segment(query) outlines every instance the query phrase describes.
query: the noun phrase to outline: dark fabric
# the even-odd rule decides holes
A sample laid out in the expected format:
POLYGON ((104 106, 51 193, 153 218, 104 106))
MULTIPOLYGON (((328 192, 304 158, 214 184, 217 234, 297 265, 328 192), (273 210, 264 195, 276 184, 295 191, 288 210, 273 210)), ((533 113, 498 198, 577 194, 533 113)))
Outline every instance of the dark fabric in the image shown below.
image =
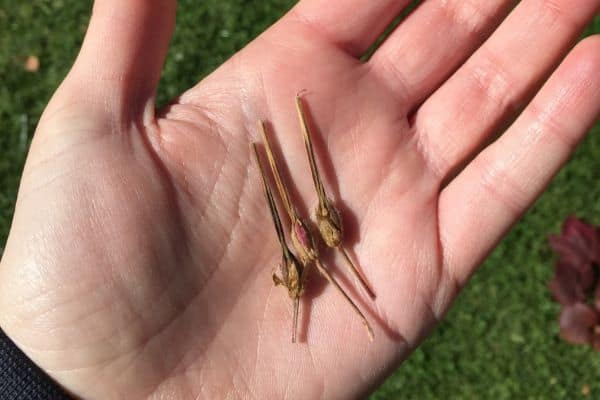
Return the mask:
POLYGON ((66 400, 71 399, 58 385, 39 368, 6 336, 4 332, 0 328, 0 400, 66 400))

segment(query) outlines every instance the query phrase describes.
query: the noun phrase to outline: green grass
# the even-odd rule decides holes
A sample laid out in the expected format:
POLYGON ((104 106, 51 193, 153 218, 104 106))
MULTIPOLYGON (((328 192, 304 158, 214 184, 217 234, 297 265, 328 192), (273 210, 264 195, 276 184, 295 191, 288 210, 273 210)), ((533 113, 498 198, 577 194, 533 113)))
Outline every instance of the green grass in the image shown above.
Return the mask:
MULTIPOLYGON (((423 345, 373 394, 372 399, 428 399, 447 398, 470 399, 570 399, 582 397, 581 388, 589 384, 592 398, 600 398, 600 356, 587 348, 568 345, 558 339, 556 322, 558 307, 550 301, 546 286, 552 271, 553 257, 547 246, 546 235, 558 230, 563 219, 574 212, 600 225, 600 126, 596 126, 567 166, 556 178, 550 188, 494 252, 462 294, 446 318, 423 345)), ((89 18, 90 1, 72 0, 35 0, 27 2, 0 1, 0 244, 5 243, 13 211, 17 188, 28 144, 40 114, 57 85, 68 70, 77 52, 89 18), (24 57, 36 54, 42 62, 38 73, 28 73, 22 67, 24 57)), ((177 28, 160 87, 159 102, 163 103, 191 85, 216 67, 275 20, 293 4, 292 0, 180 0, 177 28)), ((600 17, 586 33, 600 32, 600 17)))

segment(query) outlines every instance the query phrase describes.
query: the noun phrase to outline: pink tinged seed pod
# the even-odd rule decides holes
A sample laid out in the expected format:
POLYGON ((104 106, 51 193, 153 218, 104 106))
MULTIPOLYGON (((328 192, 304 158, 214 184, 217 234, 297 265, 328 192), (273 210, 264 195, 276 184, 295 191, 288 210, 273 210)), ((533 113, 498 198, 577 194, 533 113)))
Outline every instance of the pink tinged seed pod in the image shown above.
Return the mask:
POLYGON ((297 237, 300 243, 305 247, 307 247, 311 245, 309 241, 309 235, 305 227, 300 220, 297 220, 295 224, 294 225, 294 230, 297 237))
POLYGON ((304 222, 300 218, 295 218, 292 223, 291 230, 291 234, 292 242, 300 260, 303 265, 307 265, 317 259, 318 255, 317 247, 311 232, 304 222))

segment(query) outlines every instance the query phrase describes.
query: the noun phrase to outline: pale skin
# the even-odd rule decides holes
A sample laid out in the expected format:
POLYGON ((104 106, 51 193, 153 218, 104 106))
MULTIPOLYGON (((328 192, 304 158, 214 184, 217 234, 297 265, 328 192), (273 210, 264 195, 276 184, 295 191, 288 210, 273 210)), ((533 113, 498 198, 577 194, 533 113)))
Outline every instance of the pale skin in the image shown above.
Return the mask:
MULTIPOLYGON (((87 399, 353 398, 369 392, 412 351, 444 314, 463 285, 520 215, 534 202, 600 114, 600 38, 596 36, 570 47, 600 7, 600 1, 523 0, 508 17, 512 1, 429 0, 407 18, 367 64, 357 60, 408 0, 304 0, 264 34, 164 110, 155 111, 154 95, 174 23, 175 1, 97 0, 81 53, 42 116, 27 159, 10 234, 0 266, 0 327, 43 369, 73 394, 87 399), (302 304, 297 345, 290 342, 291 306, 286 291, 272 285, 271 274, 281 256, 248 143, 260 139, 255 125, 260 118, 271 123, 302 213, 309 215, 317 202, 295 111, 294 95, 303 90, 315 129, 317 158, 329 193, 349 210, 356 222, 348 225, 351 251, 378 297, 374 302, 352 290, 373 325, 376 340, 370 344, 361 324, 337 293, 314 273, 302 304), (496 142, 488 141, 508 126, 496 142)), ((339 258, 334 258, 340 280, 352 286, 339 258)))

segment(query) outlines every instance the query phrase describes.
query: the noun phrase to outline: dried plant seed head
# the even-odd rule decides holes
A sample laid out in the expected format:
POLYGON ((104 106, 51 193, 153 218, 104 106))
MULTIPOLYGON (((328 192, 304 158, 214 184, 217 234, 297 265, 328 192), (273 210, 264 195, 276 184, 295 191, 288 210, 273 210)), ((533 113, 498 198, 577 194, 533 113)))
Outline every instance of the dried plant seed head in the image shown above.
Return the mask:
POLYGON ((304 276, 304 268, 300 262, 296 259, 297 258, 290 253, 287 259, 288 278, 286 284, 290 298, 295 299, 301 297, 304 291, 304 286, 303 282, 304 276))
POLYGON ((303 293, 304 289, 304 282, 306 278, 306 272, 303 265, 299 263, 295 256, 289 249, 286 242, 284 232, 275 201, 270 188, 267 182, 260 160, 256 144, 254 142, 251 146, 259 169, 265 195, 281 248, 282 252, 282 262, 280 265, 282 276, 281 278, 274 273, 272 274, 272 278, 275 285, 284 285, 288 291, 288 295, 293 299, 293 313, 292 342, 296 342, 296 335, 299 303, 299 299, 303 293))
POLYGON ((338 247, 341 243, 343 235, 343 229, 340 214, 331 201, 327 200, 326 207, 317 206, 315 214, 316 218, 316 222, 320 233, 323 240, 327 246, 333 248, 338 247))
POLYGON ((294 298, 298 297, 302 294, 303 290, 304 268, 289 249, 286 242, 284 232, 275 201, 270 188, 267 182, 260 160, 256 144, 254 142, 252 146, 257 164, 259 168, 264 191, 272 219, 282 251, 282 262, 280 266, 282 277, 280 278, 273 274, 273 279, 276 285, 281 282, 288 290, 290 297, 294 298))
POLYGON ((292 243, 300 260, 300 261, 304 266, 314 261, 318 256, 318 249, 312 233, 306 224, 299 218, 295 218, 292 223, 291 228, 291 235, 292 243))
POLYGON ((374 298, 375 296, 373 292, 359 273, 356 267, 342 246, 343 232, 342 221, 339 212, 327 197, 325 189, 321 179, 315 156, 310 132, 306 115, 301 97, 302 92, 297 94, 296 99, 296 107, 306 151, 313 180, 319 203, 315 211, 315 217, 317 226, 322 239, 329 248, 338 248, 342 253, 347 262, 350 271, 368 293, 370 297, 374 298))

